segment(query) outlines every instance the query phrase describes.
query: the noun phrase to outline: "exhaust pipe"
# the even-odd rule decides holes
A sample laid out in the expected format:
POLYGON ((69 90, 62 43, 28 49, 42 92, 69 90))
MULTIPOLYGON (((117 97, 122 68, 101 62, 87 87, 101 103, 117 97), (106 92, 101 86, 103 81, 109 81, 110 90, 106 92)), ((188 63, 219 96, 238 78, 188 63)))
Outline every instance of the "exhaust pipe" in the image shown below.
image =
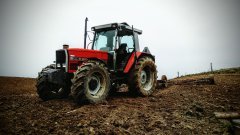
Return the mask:
POLYGON ((65 44, 63 45, 63 49, 68 49, 69 47, 69 45, 65 44))
POLYGON ((84 49, 86 49, 86 45, 87 31, 87 24, 88 18, 86 17, 85 21, 85 25, 84 38, 84 49))

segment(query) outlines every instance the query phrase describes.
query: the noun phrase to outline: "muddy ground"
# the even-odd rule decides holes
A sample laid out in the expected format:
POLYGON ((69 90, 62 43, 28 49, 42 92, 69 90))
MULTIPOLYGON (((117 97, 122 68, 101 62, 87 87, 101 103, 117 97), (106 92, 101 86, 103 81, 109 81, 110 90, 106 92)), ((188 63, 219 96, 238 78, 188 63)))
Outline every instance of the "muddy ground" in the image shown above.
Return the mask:
MULTIPOLYGON (((167 88, 158 90, 150 97, 132 97, 125 93, 121 93, 117 96, 110 96, 107 101, 101 104, 93 105, 76 105, 71 98, 61 100, 41 101, 36 93, 35 83, 35 79, 25 78, 16 78, 0 77, 0 134, 75 134, 162 134, 229 134, 229 122, 224 120, 219 120, 214 117, 214 112, 240 112, 240 74, 214 74, 215 85, 174 85, 167 88)), ((206 76, 205 75, 199 76, 178 78, 172 81, 206 76)))

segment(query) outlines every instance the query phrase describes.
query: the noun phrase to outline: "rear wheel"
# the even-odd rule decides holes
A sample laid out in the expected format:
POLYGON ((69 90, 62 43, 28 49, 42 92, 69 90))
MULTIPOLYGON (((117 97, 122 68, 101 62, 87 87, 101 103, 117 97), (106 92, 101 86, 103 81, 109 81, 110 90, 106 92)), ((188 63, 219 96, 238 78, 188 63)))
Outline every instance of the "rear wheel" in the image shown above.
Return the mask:
POLYGON ((130 73, 129 81, 128 82, 129 88, 129 92, 133 94, 139 94, 143 96, 148 96, 152 94, 155 89, 157 82, 157 73, 156 66, 154 62, 151 58, 147 57, 143 57, 139 59, 136 65, 132 70, 130 73))
POLYGON ((88 102, 93 103, 98 103, 104 101, 107 97, 109 92, 110 86, 110 79, 109 74, 105 65, 100 62, 96 61, 89 61, 85 63, 83 63, 83 64, 75 73, 74 77, 72 81, 73 84, 71 88, 71 92, 75 102, 80 103, 88 102))
POLYGON ((56 68, 53 66, 55 65, 50 65, 46 67, 42 69, 42 70, 39 74, 37 79, 37 83, 36 88, 37 86, 37 92, 40 98, 45 101, 48 100, 53 99, 57 99, 64 98, 68 97, 68 96, 70 92, 70 87, 68 86, 61 86, 51 83, 48 82, 47 78, 48 77, 44 75, 43 72, 48 70, 56 68))

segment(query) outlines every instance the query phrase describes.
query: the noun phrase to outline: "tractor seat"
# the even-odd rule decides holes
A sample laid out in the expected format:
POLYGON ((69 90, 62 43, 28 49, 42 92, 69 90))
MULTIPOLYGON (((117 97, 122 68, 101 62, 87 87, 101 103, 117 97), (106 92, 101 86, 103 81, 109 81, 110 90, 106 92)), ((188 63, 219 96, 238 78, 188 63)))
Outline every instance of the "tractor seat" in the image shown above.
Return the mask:
POLYGON ((119 47, 119 49, 117 51, 118 54, 126 54, 127 53, 126 46, 127 48, 127 44, 126 43, 122 43, 119 47))
POLYGON ((126 63, 127 62, 123 60, 126 58, 127 54, 127 49, 126 51, 127 44, 126 43, 122 43, 119 47, 120 48, 116 51, 117 55, 116 61, 117 65, 116 63, 118 70, 123 70, 124 67, 126 63))

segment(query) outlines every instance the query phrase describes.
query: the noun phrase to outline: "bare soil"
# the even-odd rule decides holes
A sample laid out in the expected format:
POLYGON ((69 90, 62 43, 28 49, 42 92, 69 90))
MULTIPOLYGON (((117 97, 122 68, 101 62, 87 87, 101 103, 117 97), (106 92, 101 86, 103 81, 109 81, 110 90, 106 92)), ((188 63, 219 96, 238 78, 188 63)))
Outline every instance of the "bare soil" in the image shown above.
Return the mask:
MULTIPOLYGON (((230 134, 229 126, 229 122, 224 120, 219 120, 214 117, 214 112, 240 112, 240 74, 214 74, 215 85, 173 85, 167 88, 158 90, 150 97, 131 97, 126 93, 122 92, 115 96, 110 96, 106 102, 100 104, 76 105, 71 98, 59 100, 42 101, 36 93, 35 83, 36 79, 26 78, 20 78, 0 77, 0 134, 76 134, 164 134, 230 134)), ((186 79, 207 76, 205 75, 196 75, 170 80, 177 81, 186 79)))

